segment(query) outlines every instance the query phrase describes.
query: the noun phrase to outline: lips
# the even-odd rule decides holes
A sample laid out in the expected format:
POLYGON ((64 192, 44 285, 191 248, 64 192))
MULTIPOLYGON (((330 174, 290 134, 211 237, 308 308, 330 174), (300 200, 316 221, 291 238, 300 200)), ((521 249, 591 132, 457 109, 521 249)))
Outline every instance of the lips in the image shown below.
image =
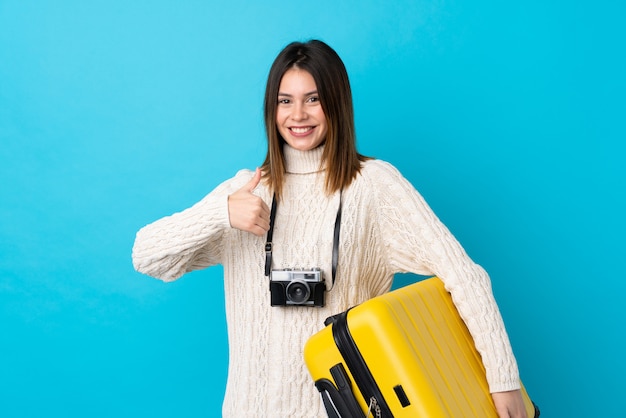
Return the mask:
POLYGON ((307 127, 294 127, 288 128, 293 132, 298 134, 302 134, 307 132, 313 129, 313 127, 309 126, 305 126, 307 127))
POLYGON ((290 127, 289 129, 291 133, 295 136, 305 136, 312 132, 314 128, 313 126, 304 126, 302 127, 290 127))

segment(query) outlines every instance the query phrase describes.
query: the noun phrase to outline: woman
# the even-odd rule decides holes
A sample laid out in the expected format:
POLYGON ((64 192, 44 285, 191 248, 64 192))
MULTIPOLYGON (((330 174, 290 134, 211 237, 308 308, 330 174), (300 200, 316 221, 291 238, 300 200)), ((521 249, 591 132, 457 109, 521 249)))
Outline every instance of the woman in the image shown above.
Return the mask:
POLYGON ((147 225, 138 232, 133 250, 134 267, 139 271, 168 282, 177 279, 187 272, 218 264, 223 264, 229 343, 229 373, 223 408, 223 417, 325 417, 323 406, 302 359, 302 348, 308 338, 320 329, 326 318, 390 290, 394 274, 402 271, 441 277, 468 326, 485 365, 492 395, 501 417, 525 417, 516 362, 485 271, 473 262, 412 186, 391 164, 359 155, 356 148, 351 91, 345 66, 334 50, 321 41, 289 44, 276 58, 269 72, 264 104, 268 149, 264 163, 254 171, 241 170, 190 208, 147 225), (328 291, 311 298, 324 307, 287 303, 284 298, 275 306, 276 289, 269 291, 274 271, 302 268, 320 272, 328 291), (342 209, 340 240, 334 252, 333 243, 335 223, 340 202, 342 209), (270 241, 267 237, 273 200, 277 205, 270 241))

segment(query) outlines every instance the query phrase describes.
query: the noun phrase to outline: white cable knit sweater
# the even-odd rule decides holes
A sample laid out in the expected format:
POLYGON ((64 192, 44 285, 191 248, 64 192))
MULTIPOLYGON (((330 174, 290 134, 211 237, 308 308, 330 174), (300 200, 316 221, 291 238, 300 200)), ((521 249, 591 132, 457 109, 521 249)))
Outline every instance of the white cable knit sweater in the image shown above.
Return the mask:
MULTIPOLYGON (((248 182, 255 173, 243 169, 235 177, 224 182, 194 206, 146 226, 138 232, 133 250, 133 264, 138 271, 165 281, 175 280, 187 272, 217 264, 223 264, 229 344, 229 372, 222 417, 237 418, 254 417, 317 418, 327 416, 302 357, 303 344, 313 334, 321 329, 325 318, 390 290, 394 273, 401 272, 440 276, 451 294, 474 339, 483 360, 492 393, 520 388, 517 366, 499 310, 493 297, 489 278, 485 271, 471 260, 453 236, 434 214, 411 184, 391 165, 378 159, 365 162, 360 174, 343 193, 342 224, 336 285, 326 296, 326 307, 271 307, 268 280, 264 275, 265 239, 229 227, 227 197, 248 182)), ((333 228, 340 194, 327 197, 324 192, 323 171, 319 168, 323 147, 305 153, 285 146, 287 172, 283 198, 278 206, 274 231, 273 268, 321 267, 330 283, 333 228)), ((272 195, 262 184, 254 191, 270 205, 272 195)))

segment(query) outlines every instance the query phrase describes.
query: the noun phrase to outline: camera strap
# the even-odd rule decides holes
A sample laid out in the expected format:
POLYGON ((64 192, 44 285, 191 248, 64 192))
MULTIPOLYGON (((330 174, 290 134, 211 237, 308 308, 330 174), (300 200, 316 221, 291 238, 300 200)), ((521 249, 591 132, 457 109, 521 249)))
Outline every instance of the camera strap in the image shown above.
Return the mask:
MULTIPOLYGON (((339 204, 334 227, 332 257, 332 285, 329 290, 334 286, 338 261, 340 230, 342 206, 342 193, 340 190, 340 195, 339 204)), ((270 226, 267 235, 265 247, 266 256, 265 269, 265 276, 270 276, 272 261, 272 248, 273 244, 272 240, 275 217, 276 214, 277 202, 275 195, 273 195, 270 216, 270 226)))

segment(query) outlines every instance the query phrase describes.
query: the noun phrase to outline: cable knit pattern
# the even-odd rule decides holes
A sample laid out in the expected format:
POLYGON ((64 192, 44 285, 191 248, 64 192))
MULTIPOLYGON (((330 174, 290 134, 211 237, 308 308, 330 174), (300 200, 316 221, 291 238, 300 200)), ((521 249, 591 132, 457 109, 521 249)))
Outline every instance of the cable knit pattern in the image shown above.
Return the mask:
MULTIPOLYGON (((492 393, 520 388, 517 366, 501 316, 491 291, 490 279, 484 270, 470 259, 454 237, 438 219, 411 184, 391 165, 378 159, 365 162, 360 175, 342 194, 343 207, 337 278, 334 288, 326 294, 326 306, 322 308, 302 307, 270 307, 268 278, 264 276, 265 239, 229 227, 227 197, 252 179, 253 171, 243 170, 219 186, 199 202, 190 208, 147 225, 138 232, 133 250, 133 264, 138 271, 165 281, 175 280, 187 272, 217 264, 223 264, 229 343, 229 372, 222 416, 229 418, 262 417, 317 418, 327 416, 303 360, 302 349, 307 339, 322 328, 325 318, 390 290, 394 273, 405 272, 439 276, 451 294, 474 339, 483 360, 492 393)), ((333 228, 340 195, 327 196, 324 192, 324 172, 320 168, 322 148, 307 152, 300 152, 286 146, 287 174, 283 198, 278 207, 274 233, 273 268, 320 267, 330 283, 333 228)), ((254 192, 270 204, 272 194, 261 184, 254 192)))

